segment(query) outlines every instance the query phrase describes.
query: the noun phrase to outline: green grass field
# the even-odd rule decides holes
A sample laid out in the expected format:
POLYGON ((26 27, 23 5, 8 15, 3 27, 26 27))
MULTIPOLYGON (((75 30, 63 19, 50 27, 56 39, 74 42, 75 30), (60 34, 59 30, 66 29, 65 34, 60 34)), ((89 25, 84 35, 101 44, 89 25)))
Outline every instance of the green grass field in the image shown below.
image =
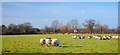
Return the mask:
MULTIPOLYGON (((70 36, 74 35, 76 34, 34 34, 35 35, 2 35, 2 53, 118 53, 118 39, 105 40, 89 39, 88 38, 82 39, 74 39, 70 36), (39 41, 39 39, 43 38, 47 38, 45 37, 58 38, 60 39, 60 46, 58 47, 50 47, 40 46, 39 41)), ((80 35, 84 36, 82 35, 87 36, 91 34, 77 34, 75 35, 80 35)), ((107 35, 105 34, 98 34, 100 35, 107 35)), ((93 34, 96 35, 97 35, 97 34, 93 34)), ((114 34, 109 34, 112 35, 114 34)))

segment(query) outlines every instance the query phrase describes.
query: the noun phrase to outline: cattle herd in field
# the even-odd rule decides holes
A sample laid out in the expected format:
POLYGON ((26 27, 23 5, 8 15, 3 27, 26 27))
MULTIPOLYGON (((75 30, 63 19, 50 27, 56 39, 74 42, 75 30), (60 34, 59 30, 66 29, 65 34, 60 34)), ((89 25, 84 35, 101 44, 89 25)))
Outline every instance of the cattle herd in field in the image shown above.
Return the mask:
MULTIPOLYGON (((98 35, 94 36, 83 36, 77 35, 73 35, 72 38, 75 39, 86 39, 84 38, 93 39, 91 38, 102 40, 110 40, 112 38, 120 38, 120 36, 109 36, 111 35, 106 36, 102 36, 98 35)), ((59 46, 60 44, 60 40, 58 39, 46 38, 42 38, 44 39, 40 39, 40 45, 41 45, 44 46, 42 45, 51 46, 59 46)))
POLYGON ((93 39, 91 38, 102 40, 110 40, 112 38, 120 38, 120 36, 109 36, 111 35, 105 36, 99 36, 101 35, 93 36, 87 36, 89 37, 85 36, 75 35, 71 37, 74 39, 85 39, 87 37, 89 39, 93 39))

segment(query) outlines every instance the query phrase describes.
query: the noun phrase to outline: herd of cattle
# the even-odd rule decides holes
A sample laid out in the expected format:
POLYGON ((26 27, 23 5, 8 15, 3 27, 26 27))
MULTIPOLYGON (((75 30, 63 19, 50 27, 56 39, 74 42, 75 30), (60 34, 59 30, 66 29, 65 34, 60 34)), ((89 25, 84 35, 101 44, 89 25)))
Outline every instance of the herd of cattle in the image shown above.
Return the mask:
MULTIPOLYGON (((112 38, 120 38, 120 36, 109 36, 111 35, 106 36, 102 36, 96 35, 98 36, 88 36, 88 39, 95 38, 95 39, 104 40, 110 40, 112 38)), ((85 39, 86 37, 87 36, 83 36, 75 35, 71 37, 74 39, 85 39)))
MULTIPOLYGON (((58 39, 46 38, 42 38, 44 39, 40 39, 40 45, 41 45, 44 46, 42 45, 51 46, 59 46, 60 44, 60 40, 58 39)), ((98 36, 88 36, 88 39, 95 38, 95 39, 104 40, 110 40, 112 38, 120 38, 120 36, 109 36, 111 35, 106 36, 102 36, 96 35, 98 36)), ((87 36, 83 36, 75 35, 71 37, 74 39, 85 39, 86 37, 87 36)))

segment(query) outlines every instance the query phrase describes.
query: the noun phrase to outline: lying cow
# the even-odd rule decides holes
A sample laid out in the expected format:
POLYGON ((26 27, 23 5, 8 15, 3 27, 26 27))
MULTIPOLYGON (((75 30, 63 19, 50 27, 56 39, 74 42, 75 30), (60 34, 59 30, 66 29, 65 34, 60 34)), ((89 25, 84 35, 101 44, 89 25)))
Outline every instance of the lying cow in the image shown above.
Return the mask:
POLYGON ((60 41, 61 40, 57 39, 45 38, 44 39, 40 39, 40 45, 44 46, 43 45, 49 46, 53 45, 51 46, 59 46, 60 42, 60 41))

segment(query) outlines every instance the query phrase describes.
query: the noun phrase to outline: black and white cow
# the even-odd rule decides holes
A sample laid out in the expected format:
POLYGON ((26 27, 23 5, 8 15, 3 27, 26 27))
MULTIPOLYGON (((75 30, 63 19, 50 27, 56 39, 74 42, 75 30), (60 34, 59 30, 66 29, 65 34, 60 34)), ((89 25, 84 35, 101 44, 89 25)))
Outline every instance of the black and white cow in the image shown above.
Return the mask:
POLYGON ((92 37, 93 36, 88 36, 88 39, 91 39, 92 37))

